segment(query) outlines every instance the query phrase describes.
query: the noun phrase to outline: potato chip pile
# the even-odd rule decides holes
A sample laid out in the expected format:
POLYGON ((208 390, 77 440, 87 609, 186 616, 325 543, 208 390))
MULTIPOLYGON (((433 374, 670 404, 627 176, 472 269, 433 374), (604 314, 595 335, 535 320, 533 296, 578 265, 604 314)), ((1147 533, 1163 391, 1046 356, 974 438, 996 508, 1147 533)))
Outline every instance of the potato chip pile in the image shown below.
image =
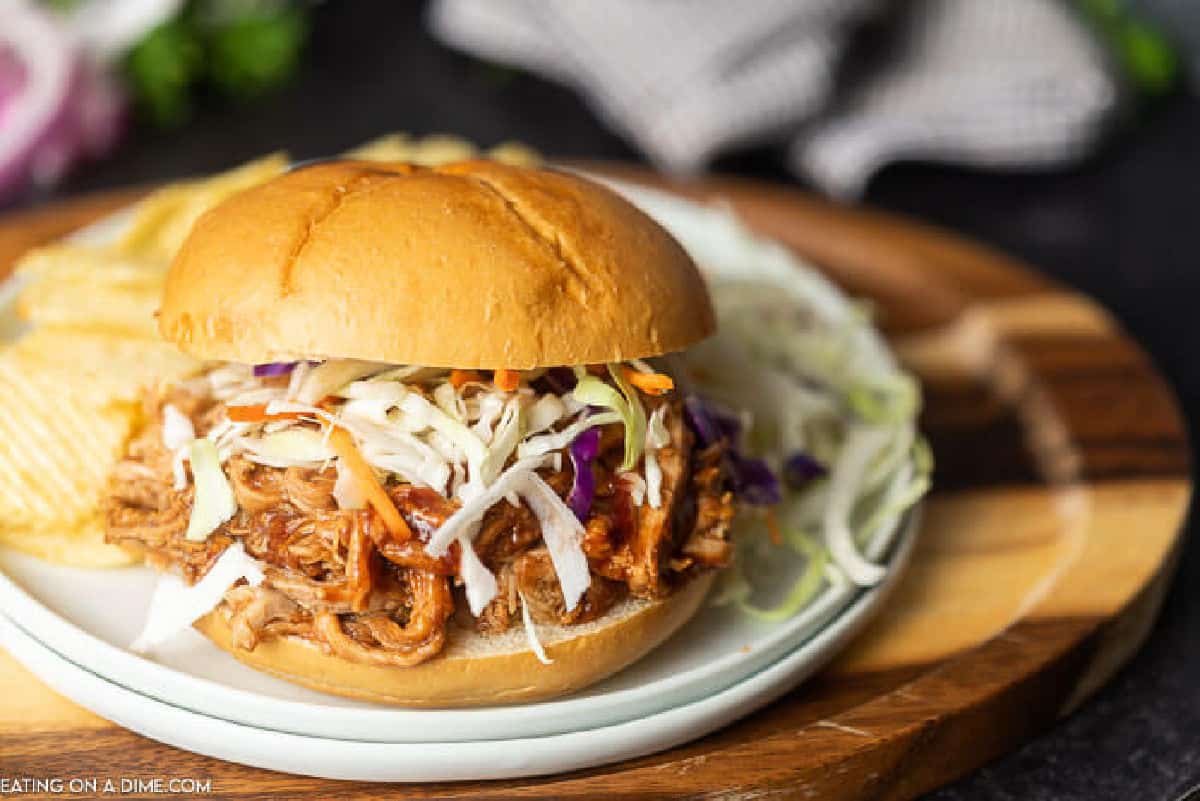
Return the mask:
MULTIPOLYGON (((140 396, 146 387, 195 373, 202 365, 159 339, 154 319, 168 265, 194 223, 204 211, 237 192, 267 180, 287 169, 288 156, 276 153, 217 176, 167 186, 135 205, 118 236, 74 238, 28 252, 14 268, 16 314, 24 323, 20 337, 0 342, 0 459, 0 542, 55 562, 88 567, 117 566, 137 561, 136 556, 103 542, 102 502, 108 475, 140 421, 140 396)), ((481 156, 511 163, 532 164, 540 160, 534 152, 518 144, 506 144, 482 154, 465 140, 441 136, 417 140, 395 133, 347 153, 354 158, 434 164, 481 156)), ((0 306, 0 331, 5 330, 13 309, 0 306)))

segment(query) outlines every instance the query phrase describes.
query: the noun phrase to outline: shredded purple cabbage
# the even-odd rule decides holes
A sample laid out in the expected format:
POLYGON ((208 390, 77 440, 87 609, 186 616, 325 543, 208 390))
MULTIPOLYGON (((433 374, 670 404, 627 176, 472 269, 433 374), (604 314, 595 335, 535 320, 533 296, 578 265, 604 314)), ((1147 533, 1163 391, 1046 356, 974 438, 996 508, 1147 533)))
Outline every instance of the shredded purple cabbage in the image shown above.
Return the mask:
POLYGON ((783 476, 786 483, 793 488, 800 488, 814 479, 825 476, 828 472, 826 467, 804 452, 798 451, 790 456, 784 463, 783 476))
POLYGON ((567 499, 567 504, 581 522, 586 521, 593 502, 595 491, 595 481, 591 466, 598 454, 600 435, 600 428, 593 427, 580 434, 570 445, 569 452, 574 474, 574 482, 567 499))
POLYGON ((740 419, 732 415, 726 413, 718 409, 712 410, 712 417, 720 433, 732 446, 736 447, 740 439, 742 431, 742 423, 740 419))
POLYGON ((782 502, 782 494, 779 480, 762 459, 744 457, 731 447, 729 452, 733 489, 734 493, 744 502, 751 505, 773 505, 782 502))
POLYGON ((687 418, 702 446, 706 447, 722 440, 726 441, 728 447, 726 457, 729 470, 731 488, 741 501, 753 505, 773 505, 782 501, 782 491, 779 481, 764 460, 742 456, 739 446, 742 425, 739 419, 720 410, 696 394, 685 397, 684 405, 687 418))
POLYGON ((699 395, 689 394, 684 398, 684 407, 687 419, 700 441, 701 445, 707 447, 719 441, 722 437, 722 433, 713 418, 710 407, 699 395))
POLYGON ((256 364, 253 368, 253 375, 256 377, 269 377, 289 374, 299 362, 275 362, 273 363, 256 364))

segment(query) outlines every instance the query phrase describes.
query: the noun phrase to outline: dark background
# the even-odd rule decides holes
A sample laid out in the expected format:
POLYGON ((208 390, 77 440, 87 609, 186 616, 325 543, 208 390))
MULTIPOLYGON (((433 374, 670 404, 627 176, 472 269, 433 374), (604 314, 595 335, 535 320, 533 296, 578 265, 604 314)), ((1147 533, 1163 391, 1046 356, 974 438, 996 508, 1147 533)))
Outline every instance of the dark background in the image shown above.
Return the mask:
MULTIPOLYGON (((1102 301, 1147 348, 1175 388, 1194 433, 1200 404, 1200 268, 1194 243, 1200 223, 1200 100, 1181 92, 1138 109, 1105 150, 1075 169, 1051 174, 988 174, 923 165, 889 167, 874 181, 864 202, 951 228, 1009 252, 1102 301)), ((289 88, 248 105, 202 108, 183 130, 163 134, 138 130, 112 160, 86 167, 55 193, 61 195, 216 171, 282 147, 298 159, 329 155, 387 132, 456 133, 485 146, 516 138, 551 156, 641 160, 626 142, 606 129, 568 89, 471 60, 437 45, 424 31, 421 4, 358 0, 321 5, 315 12, 313 35, 301 74, 289 88)), ((1179 575, 1149 643, 1125 670, 1082 709, 1047 734, 930 798, 940 801, 963 799, 1088 799, 1175 799, 1200 781, 1200 547, 1194 542, 1184 553, 1179 575)), ((726 158, 715 169, 787 182, 780 153, 759 151, 726 158)))

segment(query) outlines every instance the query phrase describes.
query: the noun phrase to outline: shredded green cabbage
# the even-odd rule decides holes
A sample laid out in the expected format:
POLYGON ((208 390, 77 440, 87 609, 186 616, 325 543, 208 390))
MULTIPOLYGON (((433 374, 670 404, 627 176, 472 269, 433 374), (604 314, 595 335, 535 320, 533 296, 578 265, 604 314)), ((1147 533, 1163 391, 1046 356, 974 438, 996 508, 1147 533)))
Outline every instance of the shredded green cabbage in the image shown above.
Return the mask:
POLYGON ((408 393, 399 407, 403 413, 411 418, 412 430, 416 431, 431 428, 440 433, 448 439, 466 455, 469 466, 474 476, 481 476, 481 465, 487 456, 488 450, 484 442, 468 427, 432 404, 417 393, 408 393))
POLYGON ((911 449, 911 465, 898 472, 865 518, 857 526, 855 542, 858 547, 863 547, 890 522, 896 520, 921 499, 931 486, 930 471, 931 462, 927 461, 929 450, 924 440, 918 440, 911 449))
POLYGON ((214 443, 202 438, 192 441, 190 448, 190 458, 195 487, 194 499, 188 527, 185 537, 189 541, 202 542, 216 529, 236 513, 238 508, 234 494, 221 467, 218 452, 214 443))
POLYGON ((314 429, 295 426, 264 434, 255 438, 243 438, 242 443, 252 460, 262 464, 280 468, 314 466, 332 458, 334 454, 321 432, 314 429))
POLYGON ((567 407, 557 395, 548 394, 540 397, 530 406, 527 412, 527 435, 536 434, 549 428, 568 413, 567 407))
POLYGON ((767 622, 779 622, 791 618, 810 603, 824 586, 826 567, 829 563, 829 550, 814 539, 798 531, 790 531, 785 537, 785 543, 797 553, 806 559, 804 570, 782 602, 770 608, 762 608, 749 603, 749 593, 737 600, 738 608, 750 616, 767 622))
POLYGON ((489 486, 503 470, 505 464, 524 436, 524 419, 523 408, 518 398, 507 401, 500 419, 497 423, 491 440, 487 447, 487 452, 480 466, 480 480, 484 486, 489 486))
POLYGON ((467 418, 465 403, 453 385, 449 381, 439 384, 434 390, 433 395, 438 408, 459 422, 465 424, 467 418))
POLYGON ((624 421, 622 416, 612 411, 582 417, 559 431, 539 435, 520 443, 517 449, 517 458, 525 458, 563 449, 567 447, 582 433, 593 427, 624 421))
POLYGON ((635 391, 626 380, 620 369, 620 365, 610 364, 608 369, 619 390, 615 389, 594 376, 582 374, 572 394, 575 399, 581 403, 609 408, 619 415, 625 428, 624 445, 624 457, 621 469, 625 471, 633 470, 640 459, 645 443, 647 420, 644 409, 635 391))
POLYGON ((785 487, 784 501, 774 509, 784 544, 772 543, 766 526, 750 512, 740 513, 736 526, 734 566, 723 576, 714 603, 731 604, 756 620, 775 622, 794 617, 832 586, 848 580, 867 587, 883 578, 877 539, 888 536, 929 487, 932 460, 927 446, 915 431, 921 399, 916 381, 895 364, 861 311, 822 291, 791 292, 769 283, 719 285, 715 295, 721 333, 685 354, 686 369, 702 394, 732 410, 743 410, 750 421, 741 443, 747 455, 762 458, 776 471, 798 450, 829 468, 829 474, 798 487, 785 487), (755 586, 774 588, 767 598, 755 586))
POLYGON ((316 404, 329 395, 335 394, 350 383, 379 372, 387 368, 387 364, 349 359, 330 359, 315 367, 305 376, 296 396, 298 402, 308 404, 316 404))
POLYGON ((621 391, 626 403, 627 410, 624 460, 622 466, 623 470, 634 470, 644 449, 647 430, 647 418, 638 393, 626 379, 621 365, 611 363, 607 365, 610 375, 621 391))
POLYGON ((920 405, 920 394, 916 382, 907 375, 895 373, 873 381, 859 380, 849 384, 846 391, 846 401, 850 409, 864 422, 882 425, 903 423, 915 417, 920 405))
POLYGON ((886 571, 883 566, 867 560, 857 549, 851 519, 857 501, 867 480, 869 465, 888 445, 892 432, 886 428, 878 427, 854 426, 849 432, 838 459, 833 466, 829 479, 830 490, 824 513, 823 526, 825 533, 825 543, 834 561, 857 585, 870 586, 881 580, 886 571))

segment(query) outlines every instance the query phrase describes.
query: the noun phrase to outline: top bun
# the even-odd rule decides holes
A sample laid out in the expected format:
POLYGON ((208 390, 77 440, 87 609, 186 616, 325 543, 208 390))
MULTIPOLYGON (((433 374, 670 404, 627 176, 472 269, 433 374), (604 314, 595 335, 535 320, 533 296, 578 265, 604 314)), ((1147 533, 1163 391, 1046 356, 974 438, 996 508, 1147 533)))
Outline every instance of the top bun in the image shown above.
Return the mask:
POLYGON ((616 193, 576 175, 551 170, 514 167, 488 161, 466 161, 429 169, 402 163, 338 161, 298 169, 228 199, 199 218, 168 273, 159 320, 161 334, 198 358, 254 363, 314 358, 349 358, 440 367, 518 369, 615 361, 654 356, 684 349, 714 332, 714 317, 704 282, 691 258, 664 229, 616 193))

